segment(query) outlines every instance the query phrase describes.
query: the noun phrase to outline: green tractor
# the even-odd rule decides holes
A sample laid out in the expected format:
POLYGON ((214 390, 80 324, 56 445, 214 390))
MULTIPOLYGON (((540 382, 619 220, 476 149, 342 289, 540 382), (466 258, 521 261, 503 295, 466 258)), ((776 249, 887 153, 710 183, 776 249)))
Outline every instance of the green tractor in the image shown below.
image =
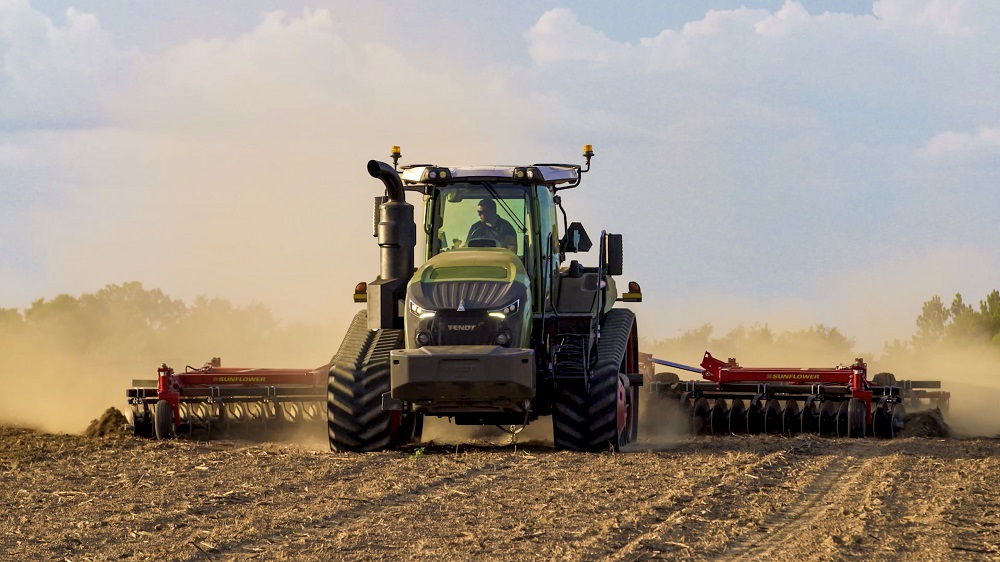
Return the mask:
POLYGON ((587 166, 560 164, 452 167, 427 165, 399 166, 400 149, 393 147, 393 165, 371 160, 367 172, 384 183, 385 195, 375 199, 375 231, 380 249, 380 273, 375 282, 357 284, 354 300, 367 303, 367 310, 358 312, 330 366, 328 385, 328 431, 331 450, 368 451, 387 449, 419 440, 424 416, 444 417, 459 425, 490 425, 520 429, 542 417, 551 416, 555 448, 582 451, 617 450, 636 439, 638 423, 639 358, 637 325, 632 310, 613 307, 617 301, 642 301, 636 282, 619 298, 614 276, 622 274, 622 235, 600 233, 598 265, 587 268, 574 259, 566 263, 567 254, 589 251, 593 243, 580 223, 567 223, 559 192, 578 186, 594 154, 589 144, 583 148, 587 166), (406 190, 423 195, 424 262, 415 268, 416 227, 413 206, 405 201, 406 190))

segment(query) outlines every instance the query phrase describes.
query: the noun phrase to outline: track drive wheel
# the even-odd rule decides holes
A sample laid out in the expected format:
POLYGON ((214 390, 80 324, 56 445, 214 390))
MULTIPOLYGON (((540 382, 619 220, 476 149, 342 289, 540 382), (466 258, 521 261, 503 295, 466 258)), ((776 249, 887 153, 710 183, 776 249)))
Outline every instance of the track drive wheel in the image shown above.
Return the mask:
POLYGON ((638 338, 634 313, 627 309, 613 309, 606 314, 597 346, 597 359, 590 375, 589 384, 585 385, 582 381, 558 385, 555 390, 555 402, 553 414, 553 437, 556 449, 587 451, 619 450, 634 434, 638 412, 637 388, 625 387, 619 374, 638 371, 638 338), (625 420, 624 427, 619 421, 625 420))
POLYGON ((155 433, 156 438, 162 440, 175 436, 175 432, 173 416, 173 406, 168 400, 160 400, 156 402, 154 419, 155 433))
POLYGON ((414 438, 416 422, 413 412, 385 411, 381 409, 382 394, 390 389, 389 352, 403 347, 403 330, 368 330, 367 311, 361 311, 355 317, 337 353, 331 361, 328 380, 328 398, 327 411, 328 433, 331 450, 364 452, 385 449, 404 444, 414 438))

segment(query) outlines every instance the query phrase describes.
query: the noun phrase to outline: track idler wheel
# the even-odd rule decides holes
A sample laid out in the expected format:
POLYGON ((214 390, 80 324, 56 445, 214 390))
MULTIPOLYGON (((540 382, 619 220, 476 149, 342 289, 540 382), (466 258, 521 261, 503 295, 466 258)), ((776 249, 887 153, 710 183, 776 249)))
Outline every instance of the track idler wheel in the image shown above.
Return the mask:
POLYGON ((729 431, 733 434, 738 434, 747 432, 747 411, 742 399, 737 398, 732 400, 728 416, 729 420, 729 431))
POLYGON ((783 432, 786 434, 792 434, 801 431, 801 412, 797 401, 793 400, 787 400, 782 415, 782 420, 783 432))
POLYGON ((779 434, 783 432, 784 425, 782 408, 780 403, 777 399, 773 399, 768 400, 764 408, 764 430, 766 433, 779 434))

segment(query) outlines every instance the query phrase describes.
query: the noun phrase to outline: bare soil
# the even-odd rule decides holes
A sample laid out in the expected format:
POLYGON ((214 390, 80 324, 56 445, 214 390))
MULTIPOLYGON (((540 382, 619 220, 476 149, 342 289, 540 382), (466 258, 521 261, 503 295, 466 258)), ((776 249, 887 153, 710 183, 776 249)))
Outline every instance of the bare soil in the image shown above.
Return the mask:
POLYGON ((1000 439, 917 437, 853 440, 804 436, 681 437, 660 443, 640 443, 630 452, 591 454, 557 452, 542 442, 515 444, 474 438, 458 444, 425 443, 398 451, 364 454, 327 452, 320 433, 289 442, 149 440, 124 435, 114 411, 108 411, 82 435, 50 434, 17 427, 0 427, 0 558, 7 560, 656 560, 835 560, 839 559, 1000 560, 1000 439))

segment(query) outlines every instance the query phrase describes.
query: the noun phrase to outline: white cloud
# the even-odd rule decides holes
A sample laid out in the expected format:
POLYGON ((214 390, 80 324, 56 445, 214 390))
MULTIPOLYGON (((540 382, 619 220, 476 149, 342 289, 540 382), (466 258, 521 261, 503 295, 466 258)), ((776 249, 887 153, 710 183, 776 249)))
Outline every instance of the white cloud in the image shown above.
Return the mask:
POLYGON ((603 33, 580 23, 577 17, 571 10, 564 8, 557 8, 544 13, 529 31, 524 34, 530 43, 529 52, 534 62, 541 65, 565 62, 586 62, 598 66, 603 66, 626 55, 630 45, 618 43, 610 39, 603 33))
POLYGON ((130 53, 115 50, 96 16, 70 9, 65 12, 65 25, 60 26, 31 8, 25 0, 13 0, 0 5, 0 126, 6 129, 29 127, 63 127, 93 124, 106 118, 105 91, 109 88, 118 88, 130 65, 130 53))
POLYGON ((941 158, 960 159, 984 157, 993 158, 1000 158, 1000 128, 981 127, 976 134, 948 132, 938 134, 928 140, 921 151, 921 155, 932 158, 941 158))
POLYGON ((873 6, 873 12, 887 28, 898 30, 908 28, 929 30, 939 35, 965 36, 977 34, 993 35, 1000 16, 1000 4, 990 0, 876 0, 873 6))

